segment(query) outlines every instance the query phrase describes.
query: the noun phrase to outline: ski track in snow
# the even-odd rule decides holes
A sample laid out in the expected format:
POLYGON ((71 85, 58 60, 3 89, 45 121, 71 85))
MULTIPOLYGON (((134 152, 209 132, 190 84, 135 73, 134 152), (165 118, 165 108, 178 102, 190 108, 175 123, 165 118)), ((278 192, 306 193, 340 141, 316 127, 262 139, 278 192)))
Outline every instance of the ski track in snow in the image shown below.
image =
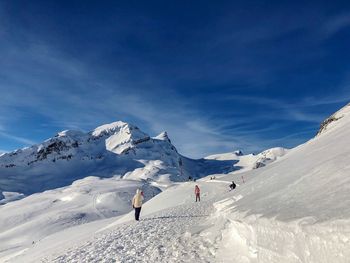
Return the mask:
POLYGON ((204 201, 188 205, 184 205, 162 211, 143 218, 141 210, 141 220, 137 222, 128 223, 117 226, 114 230, 101 234, 97 234, 94 239, 87 242, 81 246, 72 248, 60 256, 53 258, 46 258, 41 262, 139 262, 213 262, 215 254, 215 245, 213 241, 200 234, 201 230, 208 227, 207 218, 214 210, 212 201, 204 201))

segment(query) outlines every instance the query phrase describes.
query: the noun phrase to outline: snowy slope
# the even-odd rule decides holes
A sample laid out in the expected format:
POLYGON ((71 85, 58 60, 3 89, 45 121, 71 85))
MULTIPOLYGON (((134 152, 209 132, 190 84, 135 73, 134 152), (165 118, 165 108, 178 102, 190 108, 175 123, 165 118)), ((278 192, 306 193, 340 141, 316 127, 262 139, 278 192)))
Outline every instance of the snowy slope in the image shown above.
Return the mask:
MULTIPOLYGON (((239 201, 243 208, 245 205, 248 213, 260 214, 271 217, 276 216, 280 219, 289 220, 296 218, 311 216, 315 217, 316 221, 325 221, 329 219, 341 219, 350 217, 350 200, 348 194, 350 179, 349 175, 350 169, 349 159, 350 155, 350 139, 349 135, 350 127, 350 105, 337 112, 337 116, 343 117, 328 127, 326 131, 304 144, 290 150, 286 156, 264 168, 250 171, 244 174, 245 177, 248 181, 244 187, 244 192, 245 198, 239 201), (268 203, 274 204, 268 208, 264 205, 268 203), (304 209, 290 209, 290 207, 301 207, 304 209)), ((233 177, 230 174, 221 179, 228 179, 233 177)))
POLYGON ((206 233, 206 240, 202 240, 197 234, 214 224, 209 217, 214 211, 213 202, 217 201, 217 194, 226 190, 226 184, 218 183, 208 183, 201 181, 176 184, 144 204, 141 214, 141 221, 136 224, 133 220, 133 212, 121 217, 115 218, 114 222, 102 220, 100 225, 92 225, 90 229, 81 228, 81 226, 71 228, 67 230, 68 245, 63 244, 60 233, 41 240, 16 256, 11 255, 7 256, 8 262, 135 262, 212 262, 215 249, 210 247, 215 243, 215 238, 221 232, 206 233), (202 203, 193 203, 193 188, 196 183, 200 186, 202 193, 202 203), (81 233, 81 231, 89 231, 90 235, 81 233))
POLYGON ((138 187, 143 189, 146 201, 160 192, 158 188, 151 186, 140 181, 123 180, 116 178, 101 179, 96 177, 88 177, 81 180, 76 181, 70 186, 47 191, 43 193, 34 194, 19 201, 8 203, 0 208, 0 257, 5 255, 11 252, 23 249, 37 242, 47 236, 73 226, 83 224, 97 220, 125 214, 131 210, 130 203, 133 195, 138 187))
MULTIPOLYGON (((239 262, 349 262, 350 254, 350 200, 349 196, 350 184, 350 146, 350 106, 348 105, 333 115, 337 120, 322 126, 317 137, 302 145, 290 151, 286 157, 264 168, 244 173, 246 183, 237 189, 234 196, 226 198, 216 204, 219 215, 227 219, 228 225, 223 236, 223 243, 229 244, 220 248, 217 257, 224 261, 233 256, 230 247, 234 246, 240 248, 234 253, 239 262)), ((223 176, 220 180, 239 180, 239 175, 223 176)))

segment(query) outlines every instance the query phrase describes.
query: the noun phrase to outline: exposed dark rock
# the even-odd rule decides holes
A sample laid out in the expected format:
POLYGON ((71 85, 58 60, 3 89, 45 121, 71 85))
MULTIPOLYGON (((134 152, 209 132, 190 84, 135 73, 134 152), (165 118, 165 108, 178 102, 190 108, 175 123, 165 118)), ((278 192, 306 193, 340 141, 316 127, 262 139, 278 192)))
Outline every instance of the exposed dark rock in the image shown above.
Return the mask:
POLYGON ((15 152, 13 152, 9 153, 10 158, 11 157, 14 156, 18 154, 16 150, 15 152))
POLYGON ((57 158, 57 159, 68 160, 69 160, 74 156, 71 154, 67 155, 64 155, 57 158))
POLYGON ((253 169, 256 169, 266 166, 266 164, 262 162, 258 161, 254 164, 253 169))
POLYGON ((133 141, 133 144, 136 145, 150 140, 150 137, 148 136, 144 138, 142 138, 138 140, 133 141))
POLYGON ((237 150, 234 152, 236 156, 242 156, 243 154, 244 153, 240 150, 237 150))
POLYGON ((317 136, 323 133, 327 128, 329 124, 342 118, 343 117, 338 117, 338 118, 333 115, 332 115, 321 123, 319 131, 318 131, 316 136, 317 136))
POLYGON ((38 151, 37 155, 37 159, 39 160, 43 160, 47 158, 47 156, 55 152, 59 154, 60 152, 64 150, 68 150, 69 148, 64 142, 60 141, 56 141, 50 144, 46 147, 38 151))

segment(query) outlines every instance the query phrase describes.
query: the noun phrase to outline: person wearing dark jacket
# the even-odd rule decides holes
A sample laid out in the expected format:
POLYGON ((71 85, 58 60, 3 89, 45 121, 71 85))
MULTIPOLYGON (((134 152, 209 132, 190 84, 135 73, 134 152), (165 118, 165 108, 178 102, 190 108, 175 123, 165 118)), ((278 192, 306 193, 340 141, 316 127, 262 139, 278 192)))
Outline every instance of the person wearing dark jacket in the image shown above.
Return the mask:
POLYGON ((230 183, 230 187, 229 185, 230 189, 231 190, 232 190, 236 188, 236 185, 233 180, 231 185, 230 183))

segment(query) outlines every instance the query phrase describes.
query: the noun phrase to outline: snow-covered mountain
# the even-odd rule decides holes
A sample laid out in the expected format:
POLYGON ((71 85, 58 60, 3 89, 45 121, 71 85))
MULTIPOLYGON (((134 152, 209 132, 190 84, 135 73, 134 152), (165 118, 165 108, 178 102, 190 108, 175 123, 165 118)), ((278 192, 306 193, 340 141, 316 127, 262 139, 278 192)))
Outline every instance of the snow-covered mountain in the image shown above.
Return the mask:
POLYGON ((0 221, 0 255, 6 255, 39 241, 44 238, 74 226, 121 215, 131 211, 130 201, 137 188, 142 188, 145 193, 146 200, 150 199, 176 182, 187 181, 189 177, 197 179, 206 175, 227 173, 239 169, 243 170, 252 169, 259 160, 270 162, 284 153, 283 149, 278 150, 272 149, 257 155, 249 155, 245 156, 240 152, 226 154, 195 160, 180 155, 172 144, 166 132, 152 138, 135 126, 122 122, 117 122, 101 126, 88 133, 73 131, 64 131, 38 145, 5 154, 0 157, 0 191, 3 195, 0 199, 1 210, 0 221), (236 158, 224 158, 233 154, 236 158))
MULTIPOLYGON (((209 156, 200 160, 193 160, 183 157, 174 149, 165 133, 137 144, 131 142, 126 146, 118 137, 107 141, 110 135, 104 137, 106 151, 129 162, 134 161, 142 165, 130 169, 119 176, 107 178, 89 177, 76 181, 71 185, 32 195, 23 199, 0 206, 0 262, 95 262, 104 261, 137 262, 195 262, 283 262, 287 263, 302 262, 320 263, 333 262, 346 263, 350 257, 350 201, 349 197, 350 176, 350 139, 350 105, 347 105, 323 123, 317 137, 293 149, 273 148, 256 155, 243 155, 240 151, 209 156), (140 222, 134 223, 129 201, 136 188, 141 188, 145 190, 147 200, 142 209, 140 222), (184 177, 209 175, 194 182, 169 182, 181 179, 181 166, 185 171, 184 177), (193 191, 195 183, 201 187, 201 203, 194 202, 193 191), (238 187, 233 191, 228 191, 228 185, 233 179, 238 187), (168 164, 181 158, 181 165, 174 167, 168 164), (165 143, 172 154, 163 157, 165 143), (160 186, 164 191, 159 194, 160 186), (147 153, 152 153, 149 159, 147 153), (163 164, 163 169, 158 169, 163 164)), ((134 139, 146 139, 142 133, 134 139)))
POLYGON ((15 192, 26 195, 68 185, 77 180, 88 176, 109 177, 116 176, 126 179, 147 180, 156 181, 162 184, 170 182, 187 180, 189 176, 196 178, 215 172, 228 172, 234 169, 232 161, 223 161, 193 160, 180 155, 169 139, 166 132, 152 138, 137 127, 123 122, 118 121, 110 124, 100 126, 88 133, 68 130, 62 132, 40 144, 1 155, 0 160, 0 192, 7 194, 15 192))
POLYGON ((211 155, 206 157, 205 159, 218 160, 222 160, 226 161, 229 160, 236 161, 235 168, 241 172, 253 169, 261 168, 287 154, 289 150, 281 147, 276 147, 264 151, 258 154, 252 154, 244 155, 242 151, 238 150, 238 151, 220 154, 211 155))

